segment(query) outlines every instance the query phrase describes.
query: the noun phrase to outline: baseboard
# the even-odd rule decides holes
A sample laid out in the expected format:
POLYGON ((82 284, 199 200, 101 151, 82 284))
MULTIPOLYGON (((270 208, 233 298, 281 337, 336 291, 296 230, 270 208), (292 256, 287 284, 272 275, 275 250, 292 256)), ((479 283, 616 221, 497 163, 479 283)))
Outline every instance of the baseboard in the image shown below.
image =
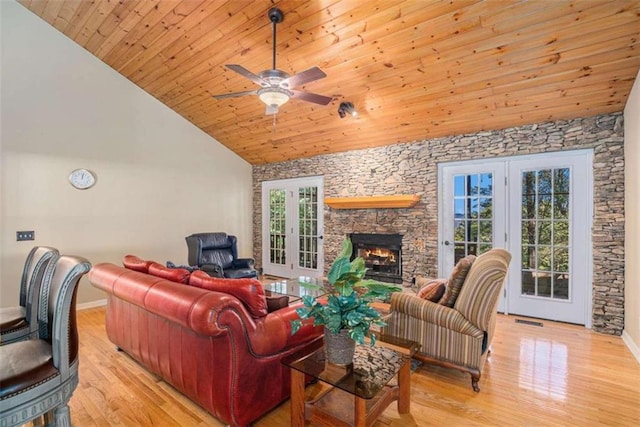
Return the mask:
POLYGON ((640 348, 624 330, 622 334, 622 339, 623 341, 627 346, 638 362, 640 363, 640 348))
POLYGON ((80 304, 79 303, 76 307, 77 310, 81 310, 99 307, 104 306, 106 305, 107 301, 106 299, 100 299, 102 300, 98 300, 80 304))

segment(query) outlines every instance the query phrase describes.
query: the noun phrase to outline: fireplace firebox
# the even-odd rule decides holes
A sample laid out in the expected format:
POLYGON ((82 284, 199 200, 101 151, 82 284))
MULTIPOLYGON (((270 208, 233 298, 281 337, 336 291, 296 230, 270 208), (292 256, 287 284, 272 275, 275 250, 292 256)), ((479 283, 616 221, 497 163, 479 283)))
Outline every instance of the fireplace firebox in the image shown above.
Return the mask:
POLYGON ((352 259, 359 256, 364 259, 367 271, 365 278, 373 279, 385 282, 396 283, 402 283, 402 235, 398 234, 371 234, 353 233, 349 235, 353 245, 353 250, 352 259))

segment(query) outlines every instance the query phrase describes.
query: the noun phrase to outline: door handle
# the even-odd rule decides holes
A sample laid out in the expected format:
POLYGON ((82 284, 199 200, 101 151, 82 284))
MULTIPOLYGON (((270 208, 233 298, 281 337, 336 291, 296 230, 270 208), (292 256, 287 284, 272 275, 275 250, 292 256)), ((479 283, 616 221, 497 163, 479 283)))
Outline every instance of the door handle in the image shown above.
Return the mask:
POLYGON ((443 242, 445 246, 446 244, 447 246, 450 245, 450 242, 447 240, 443 242))

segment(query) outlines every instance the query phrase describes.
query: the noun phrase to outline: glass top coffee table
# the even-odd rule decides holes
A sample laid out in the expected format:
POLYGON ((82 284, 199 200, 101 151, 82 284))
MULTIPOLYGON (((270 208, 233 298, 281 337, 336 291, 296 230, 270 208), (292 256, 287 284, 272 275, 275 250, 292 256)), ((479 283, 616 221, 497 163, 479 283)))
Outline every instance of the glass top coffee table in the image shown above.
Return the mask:
POLYGON ((316 284, 321 284, 323 279, 322 278, 304 277, 300 277, 296 279, 282 279, 269 283, 263 283, 263 285, 265 292, 268 296, 281 295, 289 297, 289 304, 290 304, 300 301, 304 295, 311 295, 316 296, 322 292, 320 291, 314 291, 300 285, 300 282, 304 282, 316 284))
POLYGON ((413 355, 418 349, 418 343, 377 334, 378 340, 374 347, 357 345, 353 365, 344 366, 329 364, 325 359, 324 348, 321 344, 283 359, 283 364, 291 368, 291 427, 304 427, 305 419, 321 425, 334 426, 370 426, 393 401, 398 401, 398 413, 405 414, 410 412, 410 362, 413 355), (305 379, 309 376, 329 386, 311 400, 305 401, 305 379), (395 383, 391 381, 397 374, 397 379, 395 383), (353 405, 348 405, 348 401, 353 401, 353 405))

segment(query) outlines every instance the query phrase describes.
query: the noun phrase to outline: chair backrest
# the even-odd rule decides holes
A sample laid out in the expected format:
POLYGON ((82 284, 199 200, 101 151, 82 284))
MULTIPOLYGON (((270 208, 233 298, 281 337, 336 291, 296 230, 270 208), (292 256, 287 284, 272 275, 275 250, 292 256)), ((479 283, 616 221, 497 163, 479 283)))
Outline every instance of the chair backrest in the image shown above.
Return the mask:
POLYGON ((26 318, 30 325, 37 325, 38 303, 40 299, 41 287, 46 267, 59 256, 58 250, 52 247, 40 246, 36 246, 30 252, 26 258, 21 279, 20 294, 20 306, 25 307, 26 311, 26 318))
POLYGON ((489 331, 492 326, 492 317, 496 312, 499 299, 504 283, 511 257, 509 252, 500 248, 494 248, 477 257, 473 263, 467 275, 454 306, 464 317, 483 331, 489 331))
POLYGON ((237 257, 237 237, 222 232, 214 232, 212 233, 197 233, 186 237, 188 248, 188 261, 190 265, 196 266, 200 266, 204 264, 218 264, 225 268, 229 268, 237 257))
POLYGON ((91 267, 90 262, 82 257, 63 255, 49 265, 46 269, 42 295, 43 300, 47 301, 47 305, 41 304, 38 317, 39 329, 39 338, 47 341, 52 344, 53 352, 53 363, 60 371, 63 378, 67 375, 69 366, 77 359, 78 351, 78 336, 76 318, 76 300, 77 288, 81 277, 89 271, 91 267))

